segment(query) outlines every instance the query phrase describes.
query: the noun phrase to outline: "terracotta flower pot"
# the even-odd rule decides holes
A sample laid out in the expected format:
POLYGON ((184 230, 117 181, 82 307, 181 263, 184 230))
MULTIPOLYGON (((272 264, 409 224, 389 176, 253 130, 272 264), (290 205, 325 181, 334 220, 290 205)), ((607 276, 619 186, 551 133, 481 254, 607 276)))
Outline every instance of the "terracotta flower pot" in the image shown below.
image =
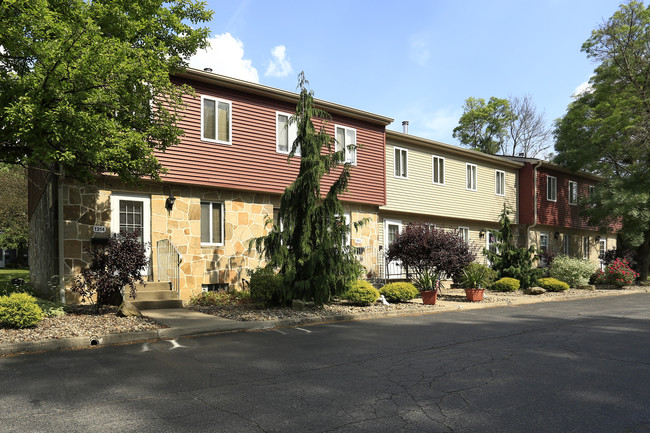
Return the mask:
POLYGON ((421 294, 423 302, 423 304, 431 305, 435 305, 437 300, 437 290, 433 290, 435 291, 422 291, 421 294))
POLYGON ((484 293, 485 289, 479 289, 473 288, 475 289, 465 289, 466 295, 467 300, 471 302, 480 301, 482 301, 484 297, 484 293))

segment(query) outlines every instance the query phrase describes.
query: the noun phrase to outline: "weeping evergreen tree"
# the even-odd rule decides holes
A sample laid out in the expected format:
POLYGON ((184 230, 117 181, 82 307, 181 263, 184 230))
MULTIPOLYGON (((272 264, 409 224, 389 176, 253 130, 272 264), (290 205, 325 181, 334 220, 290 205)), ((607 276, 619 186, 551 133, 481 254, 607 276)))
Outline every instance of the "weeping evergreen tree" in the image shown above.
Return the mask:
MULTIPOLYGON (((255 245, 267 262, 267 266, 279 271, 283 284, 278 284, 270 300, 277 305, 289 305, 293 299, 313 300, 319 306, 332 298, 346 291, 350 282, 359 277, 362 268, 347 245, 347 235, 350 229, 343 216, 343 207, 338 196, 346 191, 350 176, 350 163, 343 164, 345 149, 334 153, 335 140, 325 132, 325 125, 330 118, 329 114, 314 107, 313 91, 308 90, 308 82, 302 72, 299 76, 300 97, 295 116, 289 120, 297 124, 297 137, 292 146, 289 159, 300 149, 300 171, 294 182, 287 187, 281 197, 278 221, 273 221, 273 228, 267 235, 255 239, 255 245), (321 196, 321 181, 323 176, 337 169, 342 170, 325 196, 321 196), (316 130, 311 118, 322 119, 321 127, 316 130)), ((353 223, 358 227, 364 221, 353 223)))
POLYGON ((514 243, 514 238, 509 217, 509 212, 504 203, 500 218, 501 229, 495 234, 496 240, 496 251, 490 251, 484 248, 484 253, 488 259, 492 263, 492 267, 497 273, 499 278, 509 277, 519 280, 521 289, 529 288, 535 281, 535 274, 533 270, 533 261, 536 256, 536 250, 533 245, 529 248, 521 247, 517 247, 514 243))

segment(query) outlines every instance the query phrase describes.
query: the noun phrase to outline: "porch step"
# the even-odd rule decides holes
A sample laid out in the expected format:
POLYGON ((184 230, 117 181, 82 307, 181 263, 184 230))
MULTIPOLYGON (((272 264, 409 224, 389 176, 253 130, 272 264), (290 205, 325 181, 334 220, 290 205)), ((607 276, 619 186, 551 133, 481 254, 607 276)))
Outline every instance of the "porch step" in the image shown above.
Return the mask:
POLYGON ((136 285, 137 293, 153 291, 171 291, 171 282, 160 281, 162 282, 146 282, 146 285, 138 284, 136 285))
POLYGON ((141 310, 158 309, 183 308, 183 302, 179 299, 170 299, 168 300, 160 300, 144 301, 132 300, 131 303, 137 308, 141 310))
POLYGON ((125 291, 128 299, 133 305, 139 309, 180 308, 182 308, 182 301, 178 298, 178 294, 174 291, 171 290, 171 282, 147 282, 146 285, 137 284, 136 289, 136 295, 135 299, 128 297, 129 290, 128 286, 125 291))

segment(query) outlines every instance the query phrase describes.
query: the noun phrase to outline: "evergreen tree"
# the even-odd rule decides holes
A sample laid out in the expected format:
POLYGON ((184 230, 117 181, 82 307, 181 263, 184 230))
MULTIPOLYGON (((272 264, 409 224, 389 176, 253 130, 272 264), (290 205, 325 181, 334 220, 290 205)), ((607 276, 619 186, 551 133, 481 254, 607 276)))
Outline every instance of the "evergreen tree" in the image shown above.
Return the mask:
MULTIPOLYGON (((313 300, 319 306, 346 291, 348 284, 359 276, 361 267, 346 243, 350 227, 345 221, 339 195, 346 191, 350 176, 350 163, 343 164, 345 151, 332 152, 336 141, 324 131, 330 115, 314 107, 313 91, 308 90, 308 82, 302 72, 299 76, 300 97, 296 112, 290 121, 297 123, 297 137, 292 146, 289 159, 293 157, 299 147, 301 157, 299 174, 293 183, 286 188, 281 198, 278 221, 273 221, 273 227, 270 233, 255 240, 255 245, 266 260, 268 266, 278 270, 283 280, 272 297, 271 302, 281 305, 289 305, 293 299, 313 300), (325 196, 321 196, 321 179, 327 174, 339 169, 340 173, 325 196), (311 118, 318 118, 323 121, 317 131, 311 118)), ((363 221, 354 224, 359 226, 363 221)))
POLYGON ((514 278, 520 281, 520 287, 523 289, 530 287, 535 281, 532 264, 536 256, 536 250, 533 245, 529 248, 521 247, 517 247, 514 243, 514 238, 509 217, 509 212, 504 203, 500 218, 501 229, 496 234, 496 251, 491 251, 484 248, 484 253, 492 265, 492 267, 497 273, 499 278, 509 277, 514 278))

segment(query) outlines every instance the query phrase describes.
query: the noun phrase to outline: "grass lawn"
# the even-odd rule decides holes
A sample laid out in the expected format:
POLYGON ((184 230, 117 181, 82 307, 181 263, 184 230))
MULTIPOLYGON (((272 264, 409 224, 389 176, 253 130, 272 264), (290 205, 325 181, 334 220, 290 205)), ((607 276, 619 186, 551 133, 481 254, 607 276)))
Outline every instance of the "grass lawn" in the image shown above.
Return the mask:
POLYGON ((29 269, 8 269, 2 268, 0 271, 0 293, 4 293, 4 289, 8 288, 11 284, 11 280, 15 278, 21 278, 25 280, 25 282, 29 282, 29 269))

